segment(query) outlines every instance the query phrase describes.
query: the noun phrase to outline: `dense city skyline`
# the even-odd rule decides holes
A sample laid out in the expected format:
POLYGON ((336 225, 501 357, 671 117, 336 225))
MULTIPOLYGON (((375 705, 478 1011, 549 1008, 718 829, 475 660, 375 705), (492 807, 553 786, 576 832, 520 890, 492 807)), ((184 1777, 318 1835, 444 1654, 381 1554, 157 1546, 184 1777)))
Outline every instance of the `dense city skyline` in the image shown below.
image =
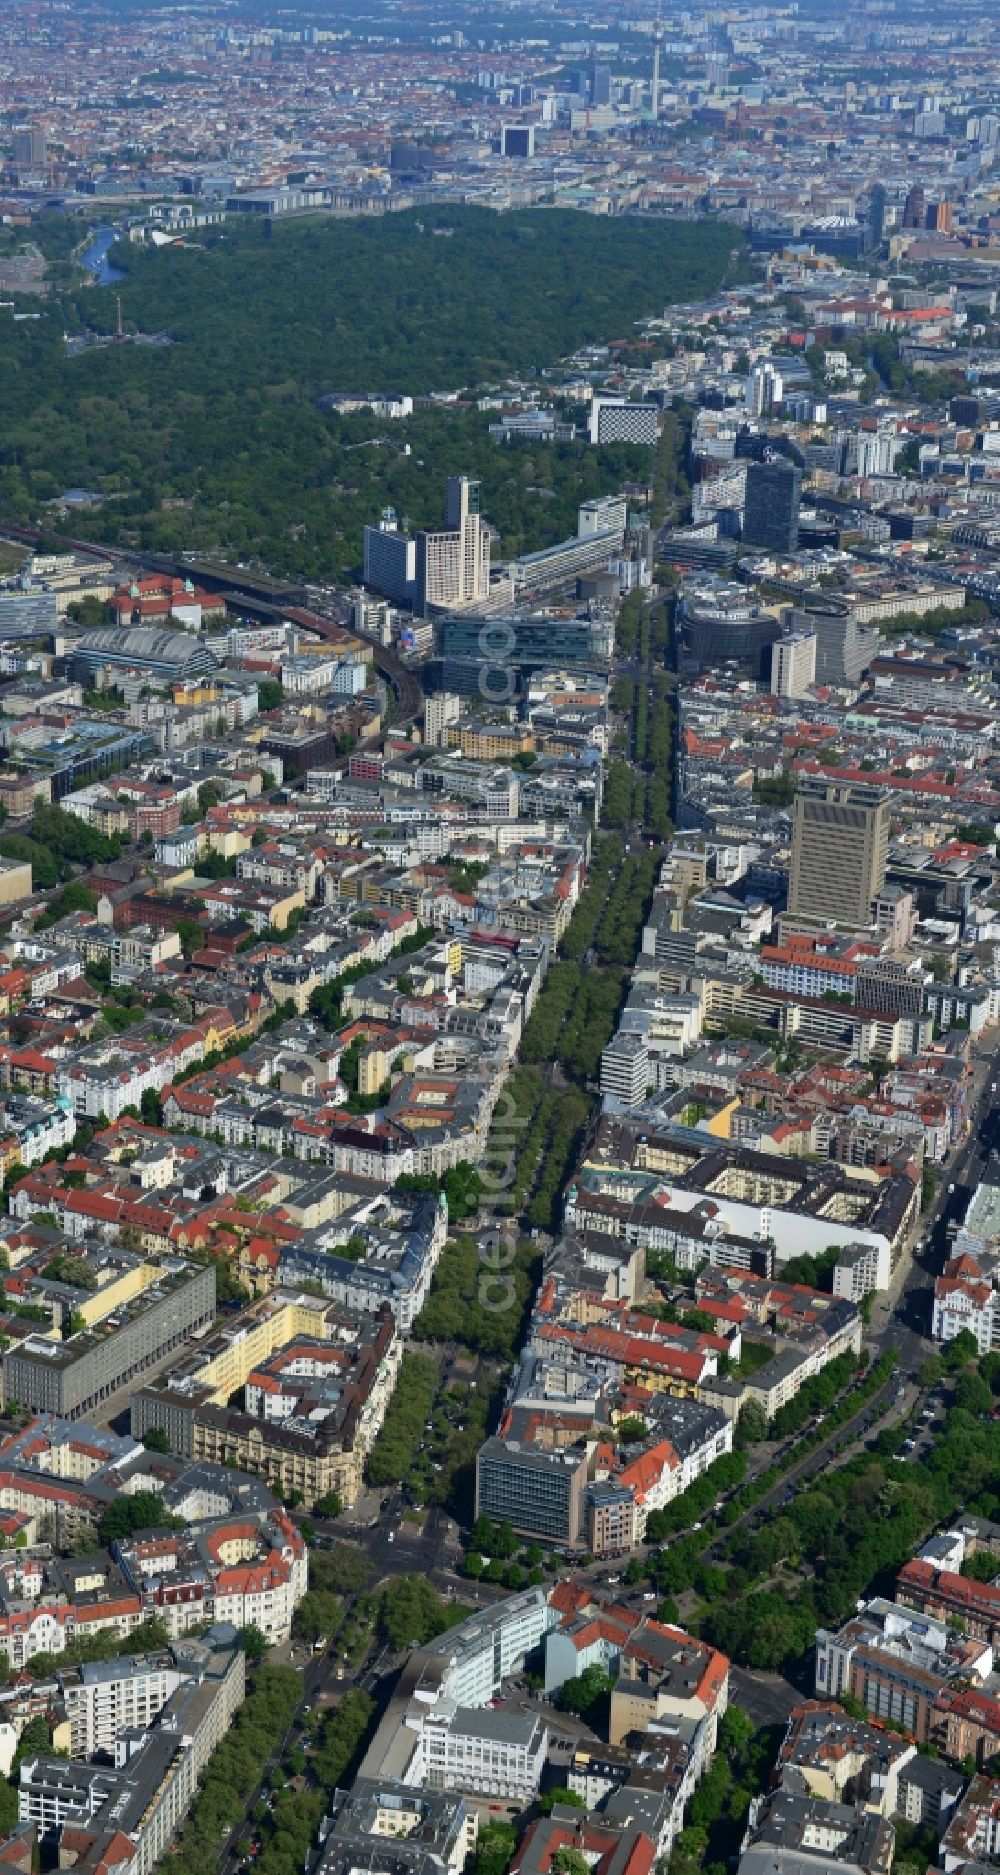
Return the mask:
POLYGON ((0 17, 0 1864, 28 1875, 976 1875, 1000 1868, 1000 29, 985 6, 773 4, 683 10, 504 5, 38 4, 0 17))

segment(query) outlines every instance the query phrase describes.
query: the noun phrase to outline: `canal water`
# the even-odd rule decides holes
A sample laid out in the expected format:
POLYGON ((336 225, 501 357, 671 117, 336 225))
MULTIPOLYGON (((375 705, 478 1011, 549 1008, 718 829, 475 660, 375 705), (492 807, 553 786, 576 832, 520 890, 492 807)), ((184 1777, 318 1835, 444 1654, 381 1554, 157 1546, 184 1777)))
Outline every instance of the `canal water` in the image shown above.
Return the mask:
POLYGON ((119 238, 119 231, 114 228, 102 228, 95 231, 92 241, 80 256, 82 264, 92 272, 96 284, 103 286, 112 284, 125 278, 124 271, 110 264, 108 256, 110 250, 119 238))

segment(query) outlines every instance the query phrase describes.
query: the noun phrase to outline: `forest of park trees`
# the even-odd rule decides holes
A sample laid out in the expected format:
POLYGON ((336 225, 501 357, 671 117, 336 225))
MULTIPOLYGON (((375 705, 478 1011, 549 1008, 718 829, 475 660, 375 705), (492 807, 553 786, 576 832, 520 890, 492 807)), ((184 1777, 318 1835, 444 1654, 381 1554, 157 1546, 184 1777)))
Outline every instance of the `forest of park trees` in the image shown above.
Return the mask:
POLYGON ((482 477, 484 511, 500 530, 504 554, 531 550, 573 531, 578 500, 650 475, 650 451, 571 444, 495 446, 488 437, 490 414, 469 403, 419 407, 405 424, 324 412, 317 400, 332 390, 458 391, 541 370, 584 343, 630 338, 636 319, 717 287, 741 238, 724 224, 655 224, 554 211, 510 214, 445 205, 378 219, 310 219, 264 230, 230 221, 181 246, 149 251, 121 243, 113 257, 127 272, 120 289, 126 332, 164 333, 171 343, 67 350, 63 334, 115 330, 115 294, 74 280, 66 259, 65 225, 37 237, 52 252, 55 289, 34 320, 0 322, 0 517, 29 519, 74 486, 97 492, 103 504, 65 525, 113 544, 219 552, 313 579, 343 576, 358 565, 362 524, 390 502, 417 527, 440 520, 444 476, 458 469, 482 477))

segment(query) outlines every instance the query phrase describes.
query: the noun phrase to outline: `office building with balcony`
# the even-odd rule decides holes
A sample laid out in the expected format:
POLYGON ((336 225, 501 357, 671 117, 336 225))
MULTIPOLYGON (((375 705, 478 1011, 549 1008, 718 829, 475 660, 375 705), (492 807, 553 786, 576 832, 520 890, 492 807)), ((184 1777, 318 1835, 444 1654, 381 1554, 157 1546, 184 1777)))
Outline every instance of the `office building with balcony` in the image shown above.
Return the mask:
POLYGON ((601 1093, 632 1107, 645 1098, 649 1077, 649 1058, 645 1042, 640 1035, 625 1033, 617 1034, 602 1052, 600 1082, 601 1093))

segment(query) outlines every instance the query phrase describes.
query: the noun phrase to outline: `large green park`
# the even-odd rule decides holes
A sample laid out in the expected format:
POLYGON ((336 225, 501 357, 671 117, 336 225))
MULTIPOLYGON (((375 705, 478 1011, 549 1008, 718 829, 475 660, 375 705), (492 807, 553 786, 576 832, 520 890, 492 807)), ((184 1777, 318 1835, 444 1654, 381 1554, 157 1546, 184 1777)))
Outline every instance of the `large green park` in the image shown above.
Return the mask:
POLYGON ((637 320, 709 293, 740 266, 740 235, 724 224, 614 219, 544 209, 508 214, 444 204, 376 219, 311 218, 265 228, 232 219, 160 250, 121 242, 112 255, 126 275, 116 289, 91 285, 69 257, 66 222, 36 235, 53 258, 51 291, 27 319, 0 312, 0 519, 32 520, 74 486, 97 492, 100 505, 62 525, 118 546, 220 553, 312 579, 343 577, 358 567, 363 523, 390 503, 416 527, 440 521, 444 476, 460 470, 481 477, 484 510, 500 531, 503 554, 530 551, 574 531, 578 501, 651 475, 649 451, 621 446, 601 450, 580 442, 498 446, 487 435, 491 417, 468 393, 541 374, 543 402, 554 399, 544 371, 583 345, 634 340, 637 320), (317 401, 330 391, 465 393, 457 402, 420 403, 406 422, 325 412, 317 401), (169 344, 123 343, 73 350, 66 338, 115 332, 118 292, 126 335, 164 334, 169 344))

